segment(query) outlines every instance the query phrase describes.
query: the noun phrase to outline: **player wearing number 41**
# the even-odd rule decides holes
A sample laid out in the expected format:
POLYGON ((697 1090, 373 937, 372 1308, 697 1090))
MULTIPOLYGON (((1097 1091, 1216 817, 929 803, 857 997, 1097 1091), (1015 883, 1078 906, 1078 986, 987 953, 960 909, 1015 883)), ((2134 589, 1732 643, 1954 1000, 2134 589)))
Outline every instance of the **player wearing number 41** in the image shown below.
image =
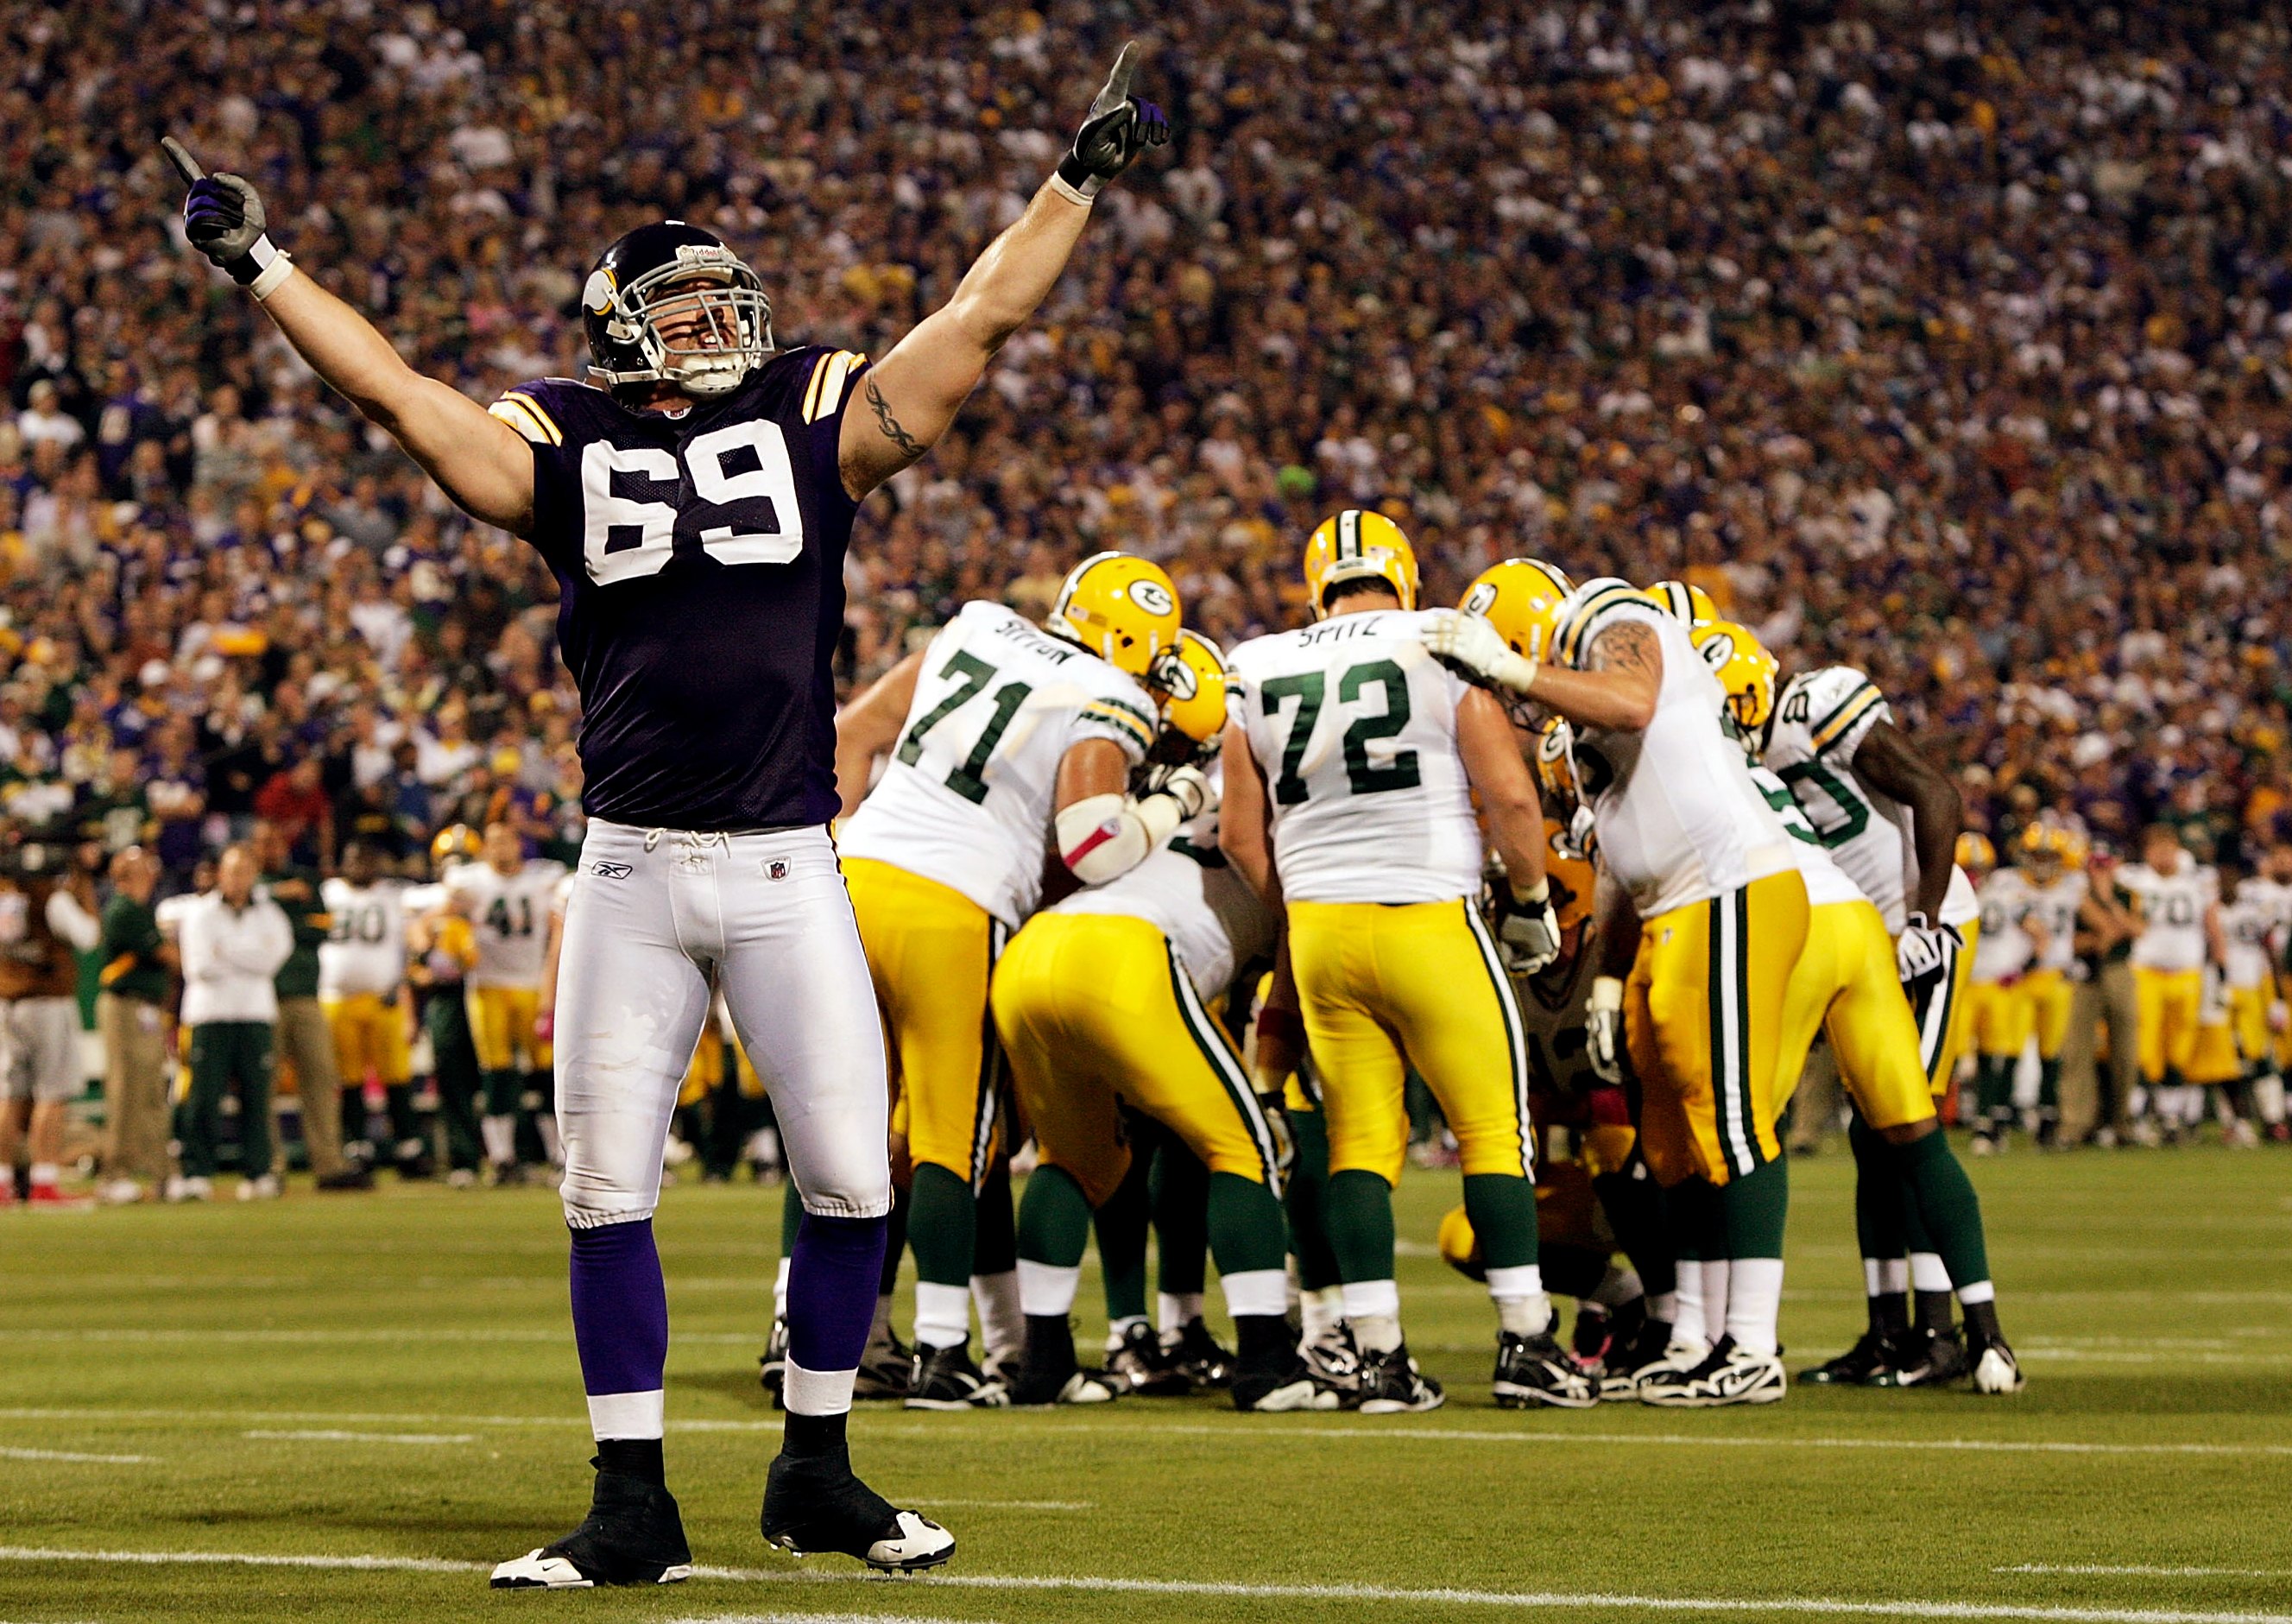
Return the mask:
POLYGON ((1579 1407, 1596 1402, 1596 1391, 1558 1346, 1539 1266, 1527 1049, 1508 968, 1531 974, 1556 958, 1561 942, 1545 870, 1545 826, 1536 786, 1501 704, 1426 656, 1416 560, 1401 529, 1384 515, 1349 509, 1321 522, 1305 547, 1303 578, 1318 624, 1245 642, 1231 656, 1239 714, 1225 732, 1220 845, 1269 905, 1285 912, 1300 1013, 1321 1083, 1329 1159, 1321 1213, 1361 1360, 1359 1407, 1366 1415, 1432 1410, 1442 1389, 1415 1369, 1401 1334, 1391 1194, 1406 1160, 1405 1068, 1413 1065, 1439 1100, 1459 1146, 1465 1200, 1499 1324, 1493 1393, 1499 1405, 1579 1407), (1474 796, 1507 873, 1495 937, 1479 917, 1484 854, 1474 796))
POLYGON ((612 245, 590 272, 582 300, 596 387, 551 379, 509 392, 492 412, 411 369, 368 321, 295 268, 266 236, 263 204, 244 178, 206 175, 176 142, 166 149, 186 181, 189 240, 258 299, 303 360, 403 448, 468 513, 530 540, 559 579, 561 650, 581 691, 587 836, 568 912, 556 1041, 575 1332, 599 1452, 591 1513, 573 1533, 495 1569, 496 1587, 669 1582, 689 1575, 692 1561, 662 1466, 666 1297, 651 1225, 669 1118, 718 974, 744 1046, 769 1081, 806 1215, 793 1248, 787 1429, 764 1494, 764 1538, 795 1551, 841 1551, 895 1571, 943 1563, 954 1543, 945 1530, 873 1494, 851 1472, 844 1431, 851 1385, 874 1311, 891 1195, 882 1046, 866 965, 826 827, 835 812, 832 655, 843 626, 843 564, 856 505, 940 438, 1004 341, 1030 317, 1063 271, 1101 187, 1169 133, 1159 111, 1128 96, 1134 47, 1126 48, 1057 171, 934 311, 879 361, 811 346, 776 352, 762 279, 711 233, 674 222, 642 226, 612 245))

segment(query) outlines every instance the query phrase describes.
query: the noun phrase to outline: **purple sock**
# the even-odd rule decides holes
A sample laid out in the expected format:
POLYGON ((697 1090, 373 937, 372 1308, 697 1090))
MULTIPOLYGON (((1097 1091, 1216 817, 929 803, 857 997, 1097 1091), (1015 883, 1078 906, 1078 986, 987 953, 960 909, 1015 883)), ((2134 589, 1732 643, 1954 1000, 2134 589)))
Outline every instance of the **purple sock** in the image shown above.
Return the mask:
POLYGON ((866 1347, 876 1305, 888 1223, 887 1218, 846 1218, 804 1214, 792 1249, 787 1313, 791 1361, 811 1372, 843 1372, 856 1369, 866 1347))
POLYGON ((650 1219, 571 1230, 570 1305, 585 1392, 590 1395, 593 1426, 598 1437, 658 1437, 668 1329, 665 1285, 650 1219))

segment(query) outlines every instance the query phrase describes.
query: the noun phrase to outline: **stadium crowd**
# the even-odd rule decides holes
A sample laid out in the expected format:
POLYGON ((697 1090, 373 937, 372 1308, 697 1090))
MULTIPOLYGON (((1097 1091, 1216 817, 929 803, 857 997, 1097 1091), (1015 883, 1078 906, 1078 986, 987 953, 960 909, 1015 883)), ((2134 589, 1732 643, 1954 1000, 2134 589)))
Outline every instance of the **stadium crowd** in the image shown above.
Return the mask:
MULTIPOLYGON (((2292 43, 2285 20, 2209 5, 1394 4, 1186 1, 1152 13, 1154 70, 1179 138, 1121 190, 1039 325, 1012 343, 949 438, 861 517, 842 675, 865 682, 972 597, 1040 611, 1079 556, 1114 546, 1163 561, 1202 628, 1225 643, 1303 617, 1295 549, 1324 511, 1357 503, 1405 518, 1438 603, 1509 553, 1701 586, 1796 668, 1841 659, 1868 669, 2002 849, 2043 812, 2125 854, 2148 822, 2175 824, 2201 859, 2244 864, 2292 828, 2292 626, 2281 610, 2292 529, 2292 43)), ((578 704, 555 655, 553 582, 521 542, 469 521, 304 370, 246 299, 185 246, 156 134, 170 129, 276 199, 279 243, 385 327, 413 363, 486 400, 525 377, 581 371, 578 279, 600 246, 638 220, 678 212, 720 231, 765 273, 780 337, 876 351, 937 303, 1055 155, 1077 74, 1114 28, 1086 5, 823 8, 766 0, 603 12, 556 4, 264 4, 236 8, 7 7, 0 318, 0 796, 8 837, 156 855, 162 897, 263 820, 307 868, 332 872, 353 836, 415 873, 440 828, 509 819, 534 854, 564 856, 579 832, 578 704)))

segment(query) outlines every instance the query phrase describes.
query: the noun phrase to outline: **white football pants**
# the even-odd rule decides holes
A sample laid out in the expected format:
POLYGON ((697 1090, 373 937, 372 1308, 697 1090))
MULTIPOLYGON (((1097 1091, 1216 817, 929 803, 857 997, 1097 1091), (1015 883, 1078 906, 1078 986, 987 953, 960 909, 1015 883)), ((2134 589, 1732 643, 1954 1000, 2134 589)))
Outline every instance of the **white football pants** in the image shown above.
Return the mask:
POLYGON ((556 1107, 566 1160, 561 1196, 568 1224, 580 1229, 650 1217, 658 1204, 664 1147, 678 1093, 710 1008, 710 974, 716 975, 742 1046, 770 1092, 789 1171, 809 1212, 847 1218, 885 1216, 892 1206, 887 1153, 888 1090, 883 1037, 869 973, 829 836, 818 827, 742 836, 645 828, 591 820, 567 909, 554 1018, 556 1107))

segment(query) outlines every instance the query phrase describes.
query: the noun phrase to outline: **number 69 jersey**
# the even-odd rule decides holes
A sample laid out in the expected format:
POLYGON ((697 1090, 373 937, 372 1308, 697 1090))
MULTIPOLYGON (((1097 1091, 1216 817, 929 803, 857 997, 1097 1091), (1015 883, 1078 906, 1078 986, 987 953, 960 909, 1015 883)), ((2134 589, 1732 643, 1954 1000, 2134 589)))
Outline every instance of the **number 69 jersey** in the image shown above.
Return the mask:
POLYGON ((842 485, 838 449, 842 416, 866 364, 856 353, 806 348, 775 356, 731 393, 675 416, 632 409, 598 388, 565 379, 544 379, 512 389, 488 409, 529 440, 534 458, 535 503, 529 537, 560 582, 559 640, 584 703, 579 744, 588 814, 629 825, 716 831, 825 824, 835 816, 833 652, 843 622, 843 567, 856 505, 842 485))
POLYGON ((946 885, 1013 928, 1033 911, 1039 895, 1060 764, 1070 746, 1088 739, 1110 739, 1134 767, 1142 762, 1156 730, 1154 705, 1139 683, 1110 663, 1052 635, 1004 605, 976 601, 966 605, 928 644, 908 716, 884 776, 837 834, 842 855, 876 860, 946 885))
POLYGON ((1402 904, 1478 896, 1483 851, 1457 739, 1457 711, 1468 685, 1427 654, 1421 642, 1424 611, 1381 610, 1344 615, 1241 644, 1230 657, 1251 752, 1266 779, 1276 866, 1287 901, 1402 904))

